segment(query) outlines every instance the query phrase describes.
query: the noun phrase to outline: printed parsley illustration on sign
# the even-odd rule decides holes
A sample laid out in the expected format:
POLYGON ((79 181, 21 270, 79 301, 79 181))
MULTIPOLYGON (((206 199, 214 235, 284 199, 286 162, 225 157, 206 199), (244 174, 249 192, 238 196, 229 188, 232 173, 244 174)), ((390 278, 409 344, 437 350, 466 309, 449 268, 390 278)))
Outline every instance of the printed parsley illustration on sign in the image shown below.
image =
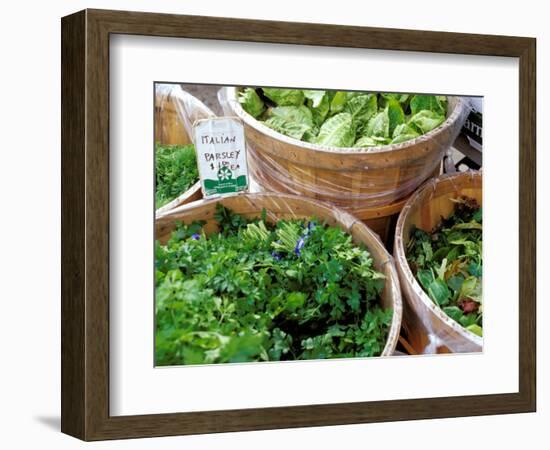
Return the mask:
POLYGON ((243 126, 237 118, 213 118, 201 120, 195 123, 194 129, 196 150, 202 188, 204 195, 209 196, 235 193, 247 190, 248 186, 248 172, 247 168, 244 132, 243 126))

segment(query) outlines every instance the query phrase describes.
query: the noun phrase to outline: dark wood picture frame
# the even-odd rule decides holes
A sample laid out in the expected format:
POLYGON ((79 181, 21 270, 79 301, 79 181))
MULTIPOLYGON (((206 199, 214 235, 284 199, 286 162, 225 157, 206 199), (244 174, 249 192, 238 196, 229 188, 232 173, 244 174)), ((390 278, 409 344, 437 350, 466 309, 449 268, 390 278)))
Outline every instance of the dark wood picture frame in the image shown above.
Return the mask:
POLYGON ((526 412, 536 410, 536 119, 536 40, 531 38, 296 23, 100 10, 86 10, 62 18, 62 391, 61 428, 63 432, 85 440, 129 438, 283 428, 526 412), (520 117, 519 262, 519 393, 280 407, 252 409, 131 416, 109 416, 109 38, 110 34, 123 34, 361 48, 512 57, 519 58, 520 117))

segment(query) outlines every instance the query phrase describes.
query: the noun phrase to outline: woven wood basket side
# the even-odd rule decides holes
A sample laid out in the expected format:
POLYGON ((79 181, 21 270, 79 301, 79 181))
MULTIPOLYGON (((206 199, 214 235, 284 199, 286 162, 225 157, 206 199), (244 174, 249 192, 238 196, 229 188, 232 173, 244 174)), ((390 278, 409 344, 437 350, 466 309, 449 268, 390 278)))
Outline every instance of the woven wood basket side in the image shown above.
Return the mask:
POLYGON ((393 259, 373 232, 359 220, 353 216, 323 203, 283 194, 245 194, 227 197, 220 199, 200 200, 191 204, 181 206, 157 217, 155 226, 156 238, 161 242, 166 242, 175 227, 175 221, 190 223, 196 220, 206 220, 205 230, 208 234, 217 231, 217 224, 214 216, 218 202, 235 212, 248 218, 259 217, 265 207, 268 220, 275 222, 281 219, 291 219, 315 217, 331 225, 340 227, 352 235, 354 242, 365 244, 373 258, 376 269, 386 275, 386 284, 381 296, 381 301, 383 308, 393 308, 393 315, 388 338, 381 356, 388 356, 393 354, 398 340, 401 326, 402 310, 401 295, 398 278, 393 259))
POLYGON ((405 298, 404 320, 410 333, 425 333, 425 336, 417 336, 412 339, 428 345, 421 351, 425 353, 446 352, 481 352, 483 345, 483 339, 467 330, 449 317, 429 298, 415 278, 406 259, 406 249, 413 226, 430 231, 440 222, 442 217, 448 217, 454 210, 454 204, 451 200, 464 196, 476 199, 482 206, 482 176, 480 172, 471 171, 442 176, 431 180, 411 196, 401 212, 396 227, 394 249, 394 256, 403 294, 405 298))

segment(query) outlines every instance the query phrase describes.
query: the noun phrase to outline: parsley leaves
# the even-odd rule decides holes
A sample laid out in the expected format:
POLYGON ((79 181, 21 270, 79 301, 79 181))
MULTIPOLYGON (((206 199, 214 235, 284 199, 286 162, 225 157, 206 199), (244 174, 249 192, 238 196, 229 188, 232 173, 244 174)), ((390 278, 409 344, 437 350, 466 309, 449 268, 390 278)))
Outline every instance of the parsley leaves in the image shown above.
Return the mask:
POLYGON ((197 166, 194 145, 188 145, 183 146, 175 145, 162 145, 157 143, 155 150, 156 184, 156 189, 155 202, 156 208, 160 208, 188 190, 199 178, 197 166))
POLYGON ((274 225, 266 223, 265 219, 247 220, 218 205, 216 217, 221 231, 207 237, 202 230, 203 223, 179 225, 166 245, 156 244, 156 365, 168 365, 337 358, 380 355, 384 348, 392 318, 392 311, 382 309, 379 302, 385 280, 383 275, 374 269, 372 257, 365 247, 353 244, 350 236, 338 228, 320 224, 317 220, 281 220, 274 225))

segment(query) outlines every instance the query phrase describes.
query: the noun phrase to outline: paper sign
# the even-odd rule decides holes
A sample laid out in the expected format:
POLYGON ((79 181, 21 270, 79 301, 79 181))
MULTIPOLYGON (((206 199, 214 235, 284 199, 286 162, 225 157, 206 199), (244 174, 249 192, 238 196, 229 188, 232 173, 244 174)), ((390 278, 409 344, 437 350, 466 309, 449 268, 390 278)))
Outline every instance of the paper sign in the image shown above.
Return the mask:
POLYGON ((199 120, 194 124, 195 145, 202 190, 205 197, 232 194, 247 190, 249 182, 248 171, 246 159, 246 149, 244 133, 244 128, 239 119, 223 117, 199 120))

